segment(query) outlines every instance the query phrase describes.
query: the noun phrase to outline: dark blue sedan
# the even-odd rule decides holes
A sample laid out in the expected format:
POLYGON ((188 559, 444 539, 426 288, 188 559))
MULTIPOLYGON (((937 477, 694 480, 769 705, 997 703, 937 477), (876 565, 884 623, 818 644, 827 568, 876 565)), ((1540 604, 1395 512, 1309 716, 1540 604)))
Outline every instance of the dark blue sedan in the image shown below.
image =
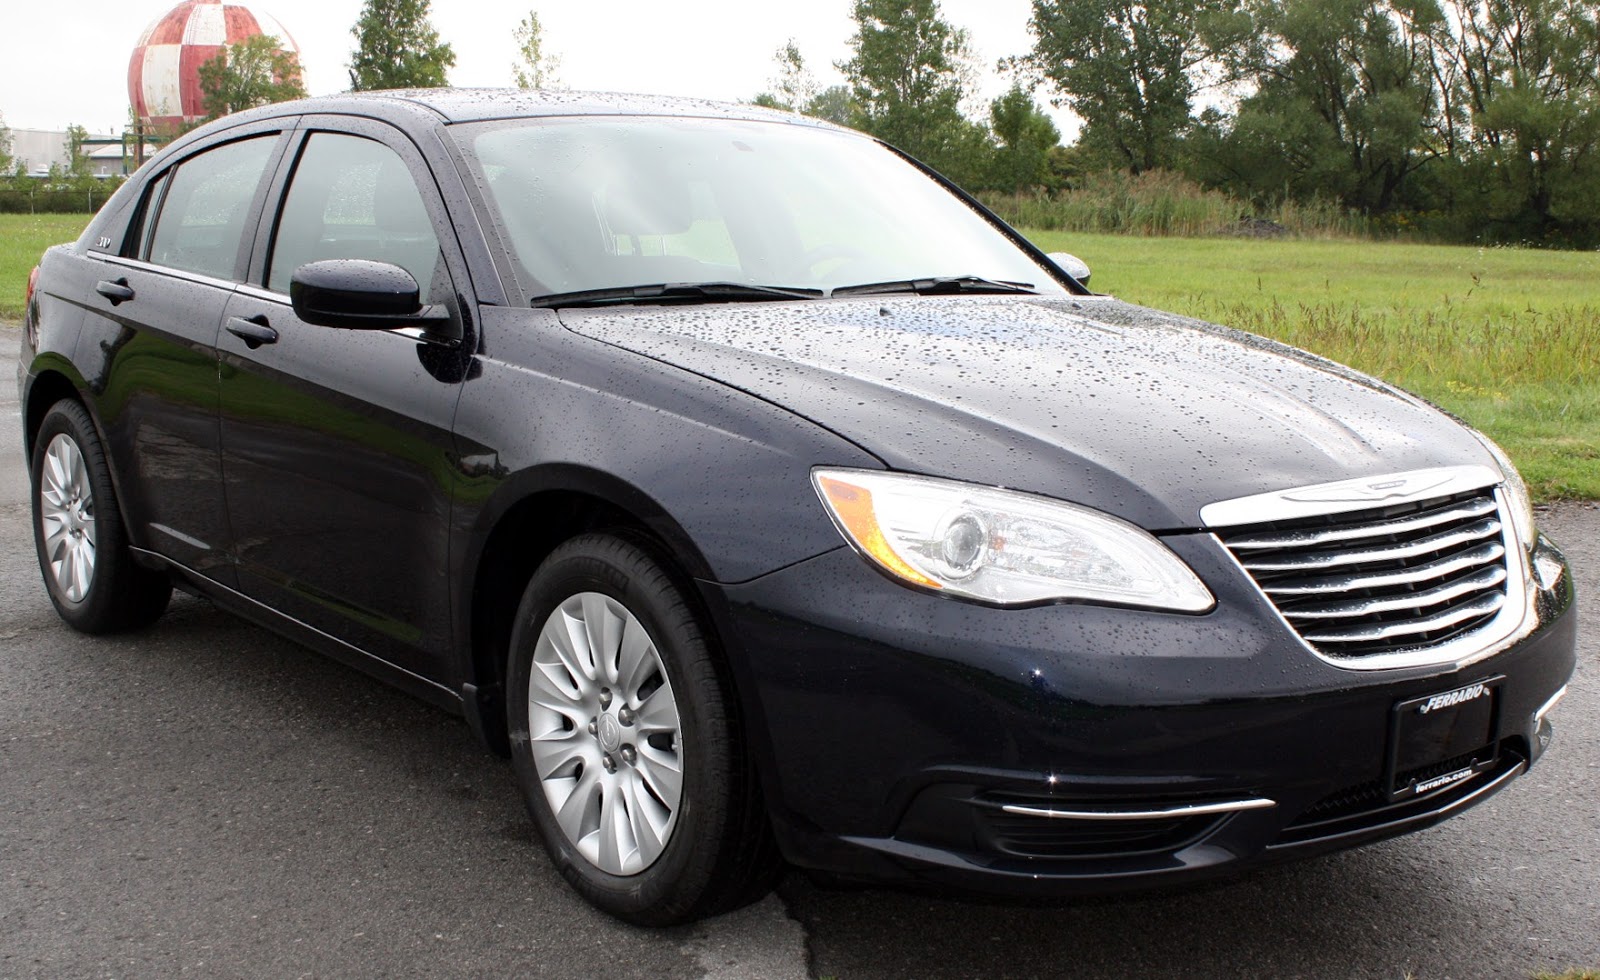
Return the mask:
POLYGON ((1538 760, 1574 662, 1574 591, 1561 554, 1538 533, 1522 480, 1494 444, 1426 403, 1368 377, 1265 339, 1092 295, 1081 262, 1040 251, 940 176, 872 138, 792 115, 681 99, 438 90, 313 99, 226 117, 171 144, 115 195, 78 242, 48 251, 30 285, 20 376, 42 578, 62 618, 90 634, 148 627, 180 587, 461 714, 490 748, 507 754, 551 859, 580 893, 615 916, 650 925, 691 921, 760 897, 784 862, 848 878, 1035 896, 1078 894, 1184 881, 1383 838, 1438 822, 1490 796, 1538 760))

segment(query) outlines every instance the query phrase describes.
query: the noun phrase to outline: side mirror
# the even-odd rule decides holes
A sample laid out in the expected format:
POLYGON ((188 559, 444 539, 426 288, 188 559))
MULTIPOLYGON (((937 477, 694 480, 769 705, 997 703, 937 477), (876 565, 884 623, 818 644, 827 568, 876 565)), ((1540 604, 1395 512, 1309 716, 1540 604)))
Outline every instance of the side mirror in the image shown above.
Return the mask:
POLYGON ((440 306, 422 307, 418 284, 408 271, 394 264, 360 259, 335 259, 309 263, 296 268, 290 282, 290 300, 296 315, 306 323, 339 328, 385 330, 408 327, 429 327, 448 322, 449 314, 440 306))
POLYGON ((1087 286, 1091 275, 1090 267, 1083 261, 1070 253, 1060 252, 1054 252, 1047 255, 1049 259, 1068 275, 1082 285, 1087 286))

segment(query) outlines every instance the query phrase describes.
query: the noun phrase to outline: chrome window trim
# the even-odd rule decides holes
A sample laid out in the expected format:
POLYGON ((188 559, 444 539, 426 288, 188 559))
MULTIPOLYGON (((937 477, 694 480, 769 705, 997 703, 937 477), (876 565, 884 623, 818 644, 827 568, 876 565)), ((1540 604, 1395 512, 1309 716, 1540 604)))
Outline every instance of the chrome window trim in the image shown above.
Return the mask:
POLYGON ((1340 514, 1389 506, 1412 500, 1430 499, 1498 485, 1503 479, 1497 472, 1479 464, 1425 469, 1284 489, 1211 503, 1201 507, 1200 521, 1207 530, 1340 514))
POLYGON ((156 273, 184 281, 233 291, 240 285, 233 279, 221 279, 173 267, 105 252, 90 250, 88 256, 108 263, 140 271, 156 273))
POLYGON ((250 283, 239 284, 237 291, 240 295, 285 306, 292 306, 289 297, 285 294, 281 294, 250 283))
MULTIPOLYGON (((1501 523, 1501 541, 1506 550, 1506 600, 1493 620, 1481 629, 1436 646, 1361 657, 1342 658, 1329 656, 1311 645, 1290 622, 1217 533, 1210 537, 1239 573, 1255 589, 1280 624, 1298 645, 1325 663, 1340 669, 1364 672, 1422 667, 1445 667, 1458 670, 1490 658, 1525 640, 1536 628, 1534 589, 1528 554, 1519 544, 1510 517, 1510 506, 1503 487, 1497 485, 1493 488, 1501 523)), ((1474 479, 1470 470, 1489 475, 1483 467, 1457 467, 1395 475, 1394 480, 1422 474, 1456 474, 1445 482, 1430 485, 1430 497, 1461 492, 1499 483, 1498 478, 1474 485, 1452 481, 1474 479)), ((1366 501, 1357 507, 1323 511, 1332 514, 1383 507, 1385 501, 1366 501)), ((1259 510, 1249 524, 1285 519, 1268 517, 1259 510)), ((1387 482, 1385 478, 1364 478, 1359 481, 1344 481, 1358 485, 1387 482)), ((1307 489, 1320 490, 1342 484, 1325 484, 1307 489)), ((1277 493, 1262 496, 1278 500, 1277 493)), ((1261 497, 1239 499, 1261 501, 1261 497)), ((1296 516, 1318 516, 1299 512, 1296 516)))
POLYGON ((1204 804, 1182 805, 1142 810, 1120 810, 1102 809, 1084 810, 1029 806, 1010 804, 1000 807, 1007 814, 1055 819, 1070 819, 1100 821, 1129 821, 1165 819, 1220 814, 1277 807, 1275 800, 1263 798, 1249 798, 1241 800, 1204 804))

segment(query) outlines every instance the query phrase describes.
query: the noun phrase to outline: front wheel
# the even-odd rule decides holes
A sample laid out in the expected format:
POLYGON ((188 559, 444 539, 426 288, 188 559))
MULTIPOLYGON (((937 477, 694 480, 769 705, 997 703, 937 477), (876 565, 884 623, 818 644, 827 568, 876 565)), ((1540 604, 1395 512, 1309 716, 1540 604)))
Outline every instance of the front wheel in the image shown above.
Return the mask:
POLYGON ((619 918, 641 925, 666 925, 691 921, 735 907, 764 894, 776 869, 775 852, 736 721, 729 684, 683 591, 646 547, 621 537, 592 533, 569 541, 551 554, 531 579, 519 608, 511 642, 507 706, 514 765, 527 806, 559 871, 589 902, 619 918))
POLYGON ((120 515, 106 455, 87 411, 76 402, 64 400, 50 407, 36 436, 31 470, 34 534, 39 565, 52 602, 62 619, 79 631, 96 634, 143 627, 159 617, 170 600, 172 585, 166 575, 139 567, 134 561, 120 515))

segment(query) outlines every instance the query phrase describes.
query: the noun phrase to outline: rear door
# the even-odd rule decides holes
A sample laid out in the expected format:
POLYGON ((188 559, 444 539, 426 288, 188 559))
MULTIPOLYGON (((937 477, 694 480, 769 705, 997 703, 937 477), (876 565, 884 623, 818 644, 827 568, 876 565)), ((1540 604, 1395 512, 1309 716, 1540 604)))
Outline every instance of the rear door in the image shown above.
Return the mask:
POLYGON ((235 581, 228 555, 229 534, 219 458, 217 337, 225 305, 247 268, 255 215, 288 137, 282 132, 292 119, 234 131, 180 159, 151 181, 122 243, 106 242, 88 253, 86 279, 76 290, 90 301, 75 356, 90 386, 113 460, 134 544, 160 553, 227 586, 235 581))
POLYGON ((466 279, 431 173, 415 146, 398 131, 371 120, 308 118, 294 141, 285 177, 272 192, 275 220, 264 220, 254 284, 240 288, 227 305, 222 337, 221 432, 223 467, 242 592, 297 620, 424 678, 445 677, 450 632, 450 589, 447 575, 454 410, 465 372, 458 284, 466 279), (440 332, 347 330, 306 324, 295 316, 288 297, 290 277, 305 262, 354 257, 397 264, 409 271, 421 286, 424 302, 445 305, 454 315, 451 327, 440 332), (249 338, 264 327, 276 338, 266 344, 249 338))

